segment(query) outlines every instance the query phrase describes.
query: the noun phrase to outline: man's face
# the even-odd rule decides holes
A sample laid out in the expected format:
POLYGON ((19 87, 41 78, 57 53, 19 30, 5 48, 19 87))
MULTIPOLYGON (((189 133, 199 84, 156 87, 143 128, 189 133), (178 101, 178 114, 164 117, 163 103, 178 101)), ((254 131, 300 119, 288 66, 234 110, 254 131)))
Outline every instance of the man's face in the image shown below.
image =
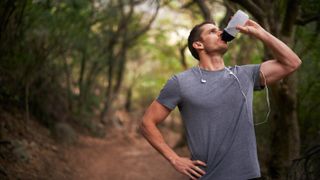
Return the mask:
POLYGON ((221 40, 221 36, 222 32, 218 27, 212 24, 206 24, 201 27, 202 31, 200 37, 200 41, 203 45, 203 47, 204 51, 208 54, 217 53, 219 53, 223 55, 227 50, 228 48, 227 43, 221 40))

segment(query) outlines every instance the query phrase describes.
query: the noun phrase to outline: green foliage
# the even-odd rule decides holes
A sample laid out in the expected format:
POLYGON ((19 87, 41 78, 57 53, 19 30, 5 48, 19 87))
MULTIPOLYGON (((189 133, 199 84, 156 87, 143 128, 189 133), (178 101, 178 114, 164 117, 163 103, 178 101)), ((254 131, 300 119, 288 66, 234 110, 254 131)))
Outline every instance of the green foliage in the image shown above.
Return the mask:
POLYGON ((298 104, 299 118, 301 129, 301 135, 303 142, 302 146, 304 150, 305 149, 319 142, 319 135, 320 125, 319 121, 320 101, 319 94, 320 85, 319 81, 320 75, 319 71, 320 65, 319 59, 320 57, 320 53, 316 47, 320 46, 319 40, 319 36, 314 32, 318 25, 316 23, 312 23, 304 27, 298 28, 297 33, 297 42, 295 48, 300 52, 303 62, 299 72, 298 99, 298 104))
MULTIPOLYGON (((125 103, 125 95, 131 87, 133 91, 131 102, 134 110, 143 112, 148 105, 156 98, 166 81, 174 74, 183 71, 179 49, 186 44, 187 35, 194 24, 202 21, 201 13, 196 5, 191 5, 188 10, 179 8, 184 4, 190 1, 173 1, 161 8, 162 13, 151 26, 151 30, 134 38, 140 30, 144 28, 150 17, 153 6, 152 1, 146 1, 134 7, 131 17, 129 2, 123 1, 123 10, 117 0, 92 2, 84 0, 50 1, 37 1, 33 0, 17 1, 6 9, 7 0, 0 3, 0 14, 5 14, 14 9, 12 15, 8 17, 8 24, 1 29, 0 54, 0 102, 2 106, 13 105, 18 106, 36 116, 48 127, 54 129, 56 122, 63 121, 69 119, 99 136, 104 136, 100 126, 92 123, 92 119, 97 117, 103 108, 104 104, 116 105, 116 108, 122 108, 125 103), (108 86, 112 89, 111 98, 120 94, 116 102, 106 102, 108 86), (115 91, 118 78, 122 83, 119 89, 115 91), (111 83, 107 80, 112 74, 111 83), (112 65, 113 71, 109 72, 112 65)), ((294 47, 303 60, 303 64, 299 71, 299 80, 298 90, 299 100, 298 109, 303 141, 306 145, 317 137, 320 127, 318 123, 320 100, 317 94, 320 87, 318 70, 320 65, 318 60, 320 56, 318 35, 319 25, 315 23, 311 23, 306 26, 298 27, 294 47)), ((245 36, 241 36, 231 43, 228 53, 224 56, 226 66, 245 63, 261 63, 263 52, 262 43, 255 43, 252 39, 245 36)), ((266 110, 264 92, 255 94, 254 109, 254 115, 256 122, 264 121, 266 110)), ((301 2, 302 17, 308 17, 318 12, 319 3, 310 0, 301 2)), ((268 126, 258 126, 258 142, 267 143, 268 126)), ((186 60, 188 67, 195 66, 197 62, 186 49, 186 60)), ((280 1, 279 8, 282 12, 285 8, 286 1, 280 1)))
MULTIPOLYGON (((113 86, 105 83, 110 75, 107 71, 111 63, 115 63, 113 81, 119 77, 120 60, 119 55, 125 53, 135 42, 135 38, 139 36, 135 30, 141 30, 144 24, 140 22, 144 15, 140 10, 133 9, 131 18, 128 11, 130 2, 123 2, 123 13, 118 1, 98 2, 92 2, 83 0, 77 1, 72 0, 66 1, 34 1, 28 0, 11 4, 14 16, 8 16, 9 25, 1 30, 0 77, 1 84, 6 84, 0 87, 0 100, 2 105, 8 103, 17 105, 35 115, 47 126, 53 128, 56 121, 67 119, 77 119, 76 121, 89 121, 100 108, 105 96, 106 86, 113 86), (122 48, 127 36, 131 38, 125 50, 122 48), (9 37, 5 37, 10 31, 14 33, 9 37)), ((0 4, 4 15, 11 10, 2 8, 9 4, 9 0, 0 4)))

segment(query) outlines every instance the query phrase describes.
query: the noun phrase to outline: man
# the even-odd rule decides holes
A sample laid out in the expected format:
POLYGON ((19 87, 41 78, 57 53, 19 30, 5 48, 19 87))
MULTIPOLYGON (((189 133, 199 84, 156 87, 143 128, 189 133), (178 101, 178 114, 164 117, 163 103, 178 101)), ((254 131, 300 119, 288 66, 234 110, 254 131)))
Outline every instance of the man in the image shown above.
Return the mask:
POLYGON ((258 162, 252 112, 252 106, 253 90, 260 90, 265 86, 280 80, 296 70, 301 65, 301 60, 289 47, 266 31, 259 24, 249 19, 246 24, 237 28, 240 32, 259 39, 273 52, 274 58, 261 64, 237 66, 229 68, 225 67, 223 56, 229 46, 221 38, 222 31, 213 23, 206 22, 196 26, 192 29, 188 39, 188 46, 193 56, 200 61, 198 65, 174 76, 169 80, 161 91, 159 96, 150 106, 145 113, 140 127, 143 135, 155 149, 159 151, 172 165, 176 170, 192 179, 213 180, 245 180, 260 177, 260 170, 258 162), (191 153, 191 159, 178 156, 165 142, 162 135, 156 125, 162 122, 177 105, 185 125, 188 146, 191 153))

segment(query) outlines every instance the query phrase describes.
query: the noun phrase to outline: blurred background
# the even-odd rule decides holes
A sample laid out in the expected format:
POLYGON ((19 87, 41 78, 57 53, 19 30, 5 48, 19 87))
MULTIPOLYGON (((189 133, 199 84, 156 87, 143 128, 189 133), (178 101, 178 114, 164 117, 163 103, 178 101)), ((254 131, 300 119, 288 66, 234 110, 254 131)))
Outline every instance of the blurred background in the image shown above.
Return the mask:
MULTIPOLYGON (((232 15, 239 9, 243 10, 268 31, 291 47, 303 61, 300 69, 282 81, 270 87, 271 113, 268 122, 255 127, 257 139, 258 153, 263 179, 320 179, 320 95, 320 60, 319 42, 320 22, 320 2, 316 0, 281 0, 277 1, 251 0, 157 0, 1 0, 0 6, 0 179, 74 179, 157 180, 188 179, 174 170, 172 166, 143 139, 139 132, 138 126, 144 111, 157 96, 165 83, 172 75, 196 65, 198 61, 193 59, 187 47, 187 38, 192 26, 205 20, 213 20, 222 30, 232 15)), ((256 39, 243 35, 238 35, 237 39, 230 43, 228 52, 224 57, 226 65, 258 64, 272 57, 270 50, 256 39)), ((184 136, 183 124, 177 108, 159 127, 169 145, 181 156, 190 156, 184 136)), ((256 123, 262 122, 266 119, 267 109, 264 90, 254 94, 254 119, 256 123)))

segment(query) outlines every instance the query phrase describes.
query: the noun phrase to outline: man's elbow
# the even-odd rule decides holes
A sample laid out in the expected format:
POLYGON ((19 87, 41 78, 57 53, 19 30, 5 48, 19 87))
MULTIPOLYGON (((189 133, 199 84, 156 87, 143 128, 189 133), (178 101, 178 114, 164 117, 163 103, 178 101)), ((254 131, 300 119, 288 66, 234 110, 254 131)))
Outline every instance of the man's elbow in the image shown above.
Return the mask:
POLYGON ((146 123, 144 119, 142 119, 142 120, 139 124, 138 129, 140 134, 143 135, 144 135, 144 132, 146 128, 146 124, 144 123, 146 123))
POLYGON ((298 57, 294 58, 295 59, 291 61, 290 67, 290 71, 293 72, 297 70, 301 65, 302 63, 301 59, 297 56, 298 57))
POLYGON ((142 120, 139 125, 139 129, 138 127, 140 134, 142 134, 144 137, 146 135, 148 131, 148 127, 150 126, 150 121, 149 123, 148 119, 144 118, 142 118, 142 120))
POLYGON ((302 62, 300 58, 298 56, 294 64, 295 68, 296 69, 297 69, 301 66, 302 62))

